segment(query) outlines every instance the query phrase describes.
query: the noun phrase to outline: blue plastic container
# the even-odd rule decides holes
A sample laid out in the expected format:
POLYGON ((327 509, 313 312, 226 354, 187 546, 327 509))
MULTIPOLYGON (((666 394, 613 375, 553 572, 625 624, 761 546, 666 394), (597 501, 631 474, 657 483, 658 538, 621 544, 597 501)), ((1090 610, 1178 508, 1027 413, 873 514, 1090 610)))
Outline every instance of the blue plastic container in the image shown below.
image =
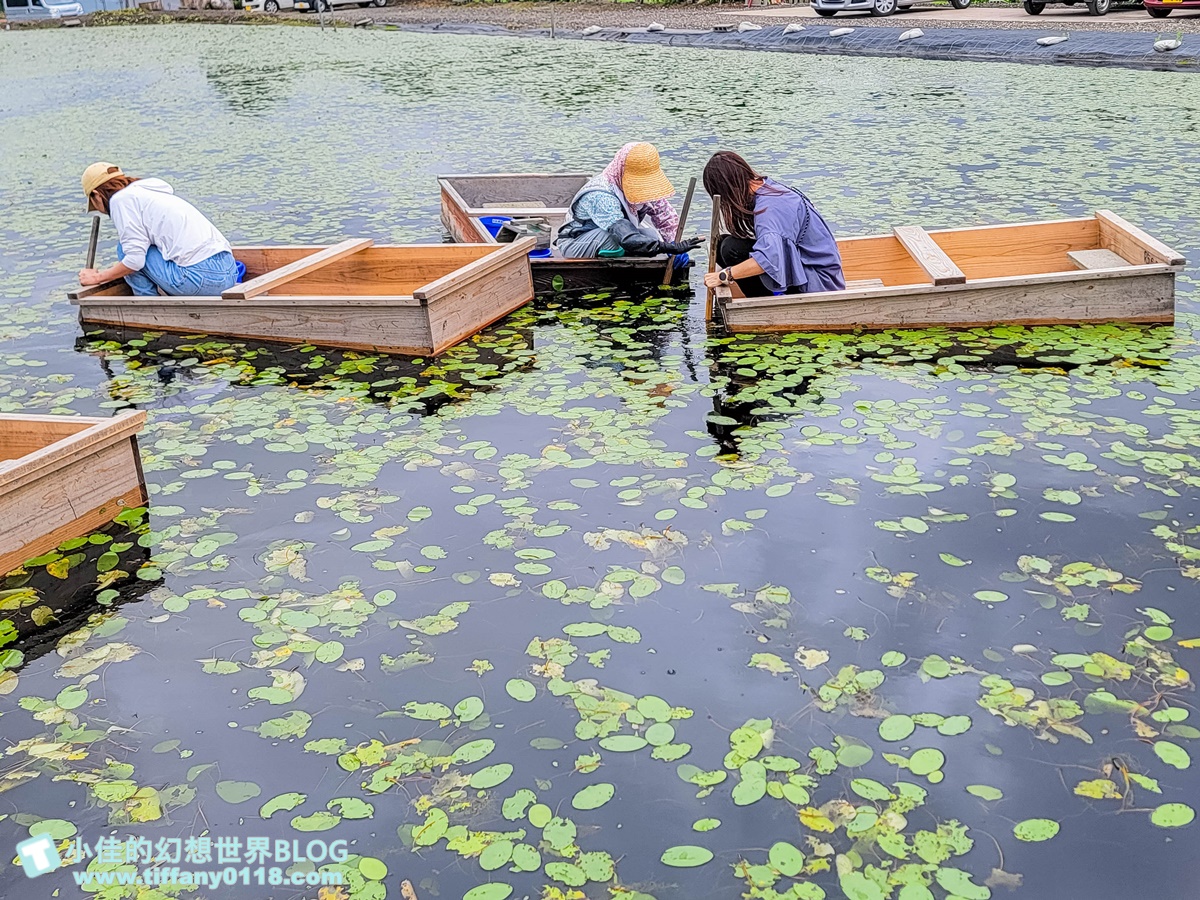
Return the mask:
POLYGON ((531 258, 548 258, 552 256, 552 250, 549 248, 542 248, 531 251, 528 255, 531 258))
POLYGON ((502 226, 506 223, 512 221, 511 217, 499 216, 484 216, 479 219, 494 239, 497 236, 502 226))
POLYGON ((242 283, 246 274, 246 266, 240 261, 235 259, 235 263, 237 274, 236 283, 242 283))

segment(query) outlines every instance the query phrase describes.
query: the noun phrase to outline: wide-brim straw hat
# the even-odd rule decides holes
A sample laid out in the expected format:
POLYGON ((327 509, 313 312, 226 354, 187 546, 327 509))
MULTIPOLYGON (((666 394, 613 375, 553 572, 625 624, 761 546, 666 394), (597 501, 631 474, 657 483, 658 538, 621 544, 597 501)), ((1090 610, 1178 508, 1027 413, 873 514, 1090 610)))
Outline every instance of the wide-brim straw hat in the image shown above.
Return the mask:
POLYGON ((643 142, 635 145, 628 153, 622 178, 622 191, 629 202, 635 204, 667 198, 674 194, 674 189, 661 167, 658 150, 652 144, 643 142))
POLYGON ((93 211, 91 195, 96 189, 114 178, 124 175, 120 168, 108 162, 96 162, 86 168, 81 178, 81 182, 84 194, 87 199, 87 211, 93 211))

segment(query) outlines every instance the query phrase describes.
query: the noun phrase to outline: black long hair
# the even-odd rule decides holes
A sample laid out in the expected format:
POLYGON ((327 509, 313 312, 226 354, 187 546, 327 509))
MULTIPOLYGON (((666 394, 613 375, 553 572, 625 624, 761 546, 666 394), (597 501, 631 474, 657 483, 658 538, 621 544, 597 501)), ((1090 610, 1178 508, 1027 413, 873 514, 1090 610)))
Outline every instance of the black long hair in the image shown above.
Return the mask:
POLYGON ((712 156, 703 170, 703 185, 709 196, 721 196, 721 214, 725 230, 731 235, 744 238, 754 238, 754 194, 751 190, 751 182, 767 177, 755 171, 738 153, 722 150, 712 156))

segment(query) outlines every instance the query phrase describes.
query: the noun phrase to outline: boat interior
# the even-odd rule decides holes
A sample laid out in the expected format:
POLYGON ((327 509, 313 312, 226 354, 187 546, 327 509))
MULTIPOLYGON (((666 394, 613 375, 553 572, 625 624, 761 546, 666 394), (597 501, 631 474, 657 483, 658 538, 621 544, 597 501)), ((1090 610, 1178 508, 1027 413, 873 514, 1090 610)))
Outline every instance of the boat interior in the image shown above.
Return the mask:
MULTIPOLYGON (((275 293, 291 296, 322 295, 381 296, 407 296, 429 284, 495 252, 496 248, 478 244, 429 244, 423 245, 371 246, 314 269, 281 285, 275 293)), ((324 249, 312 246, 288 247, 255 246, 234 248, 235 257, 245 264, 247 271, 243 284, 254 278, 269 274, 324 249)))
POLYGON ((528 209, 544 209, 565 210, 578 191, 591 176, 580 173, 575 174, 512 174, 443 176, 439 180, 443 187, 450 189, 461 207, 468 210, 528 209))
POLYGON ((910 226, 896 229, 895 234, 842 239, 838 242, 848 289, 951 284, 984 279, 1042 275, 1100 269, 1111 270, 1152 264, 1177 265, 1183 261, 1167 248, 1147 246, 1135 236, 1138 231, 1112 214, 1100 213, 1093 217, 1047 222, 926 231, 910 226))
MULTIPOLYGON (((479 244, 446 244, 373 246, 364 240, 364 246, 332 260, 315 265, 299 275, 280 280, 272 293, 287 296, 411 296, 413 292, 495 252, 497 247, 479 244)), ((336 247, 316 246, 243 246, 234 248, 234 257, 245 265, 246 272, 242 282, 234 290, 244 289, 255 279, 282 274, 280 270, 336 247)), ((98 290, 88 291, 90 295, 122 296, 132 294, 124 280, 98 290)), ((272 290, 254 291, 256 296, 267 296, 272 290)))
POLYGON ((96 420, 61 417, 10 415, 0 415, 0 467, 50 446, 59 441, 77 435, 96 425, 96 420), (57 417, 57 421, 49 420, 57 417))
MULTIPOLYGON (((485 216, 503 216, 512 218, 533 217, 544 219, 550 228, 552 241, 566 220, 571 201, 590 176, 584 173, 570 174, 511 174, 442 176, 439 183, 452 202, 468 216, 478 221, 485 216)), ((480 238, 491 242, 496 241, 495 231, 484 226, 480 238)))

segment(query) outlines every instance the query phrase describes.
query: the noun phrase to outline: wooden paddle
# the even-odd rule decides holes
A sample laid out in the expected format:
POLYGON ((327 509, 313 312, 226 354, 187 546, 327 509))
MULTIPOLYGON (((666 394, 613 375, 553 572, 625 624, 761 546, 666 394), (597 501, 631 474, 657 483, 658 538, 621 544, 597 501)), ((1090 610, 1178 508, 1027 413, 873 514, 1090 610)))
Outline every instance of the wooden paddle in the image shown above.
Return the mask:
MULTIPOLYGON (((708 273, 716 272, 717 264, 717 253, 720 236, 720 222, 721 200, 720 195, 713 195, 712 200, 712 216, 708 252, 708 273)), ((705 321, 711 321, 713 313, 714 297, 714 288, 708 288, 705 312, 705 321)))
MULTIPOLYGON (((678 242, 682 241, 689 212, 697 181, 696 177, 692 177, 689 182, 682 208, 674 240, 678 242)), ((673 275, 676 256, 672 255, 666 267, 663 283, 666 287, 670 285, 673 275)))
POLYGON ((100 214, 93 211, 92 216, 91 228, 86 263, 86 268, 90 269, 94 268, 95 260, 97 251, 100 225, 100 214))

